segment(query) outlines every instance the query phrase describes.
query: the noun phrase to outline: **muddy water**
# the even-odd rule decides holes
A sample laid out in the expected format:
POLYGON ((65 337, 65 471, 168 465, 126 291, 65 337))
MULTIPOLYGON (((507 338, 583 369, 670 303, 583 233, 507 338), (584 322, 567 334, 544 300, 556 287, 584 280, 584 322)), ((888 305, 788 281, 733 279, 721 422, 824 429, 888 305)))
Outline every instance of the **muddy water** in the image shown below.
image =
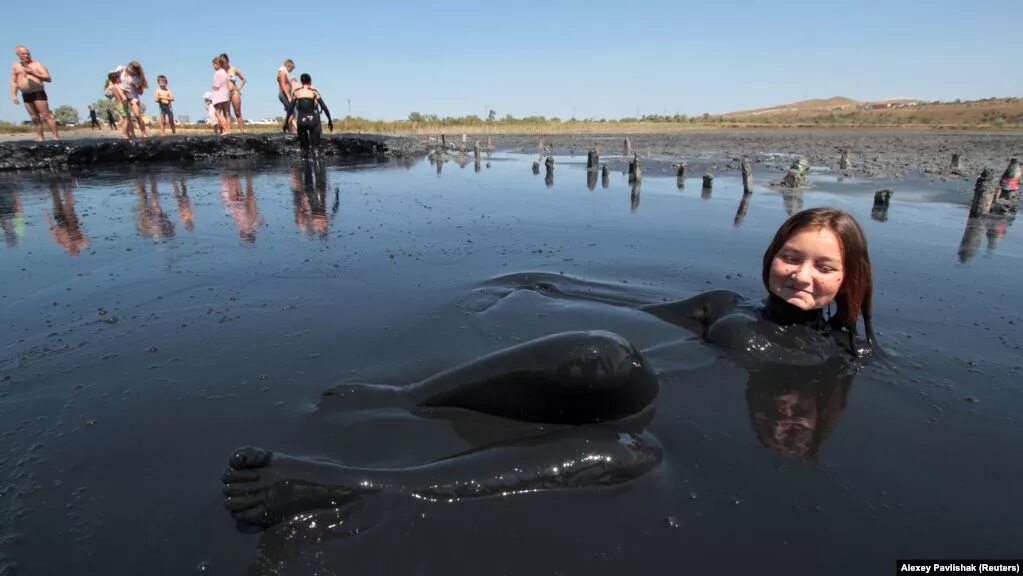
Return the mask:
POLYGON ((963 202, 934 202, 926 181, 894 183, 897 195, 887 213, 871 212, 872 190, 894 184, 816 176, 813 191, 784 195, 762 186, 743 204, 739 179, 719 177, 709 192, 693 177, 680 190, 674 178, 647 177, 636 191, 621 173, 587 183, 583 157, 559 158, 552 183, 530 172, 531 158, 500 154, 479 169, 421 162, 406 166, 224 164, 204 167, 165 166, 70 174, 22 174, 0 176, 0 312, 3 328, 0 365, 0 573, 151 574, 467 573, 566 574, 736 571, 749 568, 843 574, 887 572, 896 557, 1021 556, 1023 505, 1016 492, 1023 470, 1021 313, 1018 304, 1023 277, 1023 243, 1010 222, 969 222, 963 202), (317 408, 320 394, 338 382, 407 383, 500 348, 549 333, 580 329, 612 329, 641 347, 662 378, 656 416, 646 429, 664 446, 664 462, 627 486, 445 503, 379 498, 347 512, 338 531, 287 529, 259 532, 236 525, 222 508, 219 476, 233 447, 249 444, 367 467, 403 467, 443 458, 515 431, 516 425, 465 414, 431 418, 396 410, 331 415, 317 408), (724 287, 757 298, 761 252, 790 210, 835 205, 854 213, 868 232, 875 269, 875 326, 891 357, 869 361, 854 375, 798 367, 757 370, 629 307, 515 289, 515 273, 536 272, 628 302, 652 302, 724 287))

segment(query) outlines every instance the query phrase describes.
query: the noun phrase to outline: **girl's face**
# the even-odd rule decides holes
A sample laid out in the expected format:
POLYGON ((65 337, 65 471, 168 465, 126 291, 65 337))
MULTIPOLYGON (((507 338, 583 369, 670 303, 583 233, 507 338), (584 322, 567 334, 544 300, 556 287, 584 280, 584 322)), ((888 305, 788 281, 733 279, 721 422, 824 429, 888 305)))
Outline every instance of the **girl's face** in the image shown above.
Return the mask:
POLYGON ((168 81, 166 80, 160 80, 159 82, 158 80, 159 87, 162 89, 166 89, 167 87, 168 81))
POLYGON ((836 235, 830 230, 823 228, 807 228, 797 232, 788 239, 775 255, 771 263, 768 285, 771 292, 787 302, 803 310, 821 309, 833 302, 840 291, 844 277, 842 245, 836 235))

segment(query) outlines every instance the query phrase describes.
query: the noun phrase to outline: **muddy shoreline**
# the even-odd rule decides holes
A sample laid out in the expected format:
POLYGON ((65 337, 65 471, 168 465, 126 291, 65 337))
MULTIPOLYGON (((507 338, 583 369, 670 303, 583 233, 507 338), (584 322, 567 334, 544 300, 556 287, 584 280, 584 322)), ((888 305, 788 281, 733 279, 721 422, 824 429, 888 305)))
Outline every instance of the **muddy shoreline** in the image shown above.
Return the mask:
MULTIPOLYGON (((74 138, 66 140, 37 142, 20 140, 0 143, 0 171, 44 169, 57 169, 122 163, 204 161, 235 158, 278 158, 301 154, 296 137, 282 134, 248 134, 222 136, 177 136, 130 140, 110 138, 74 138)), ((324 135, 320 153, 329 157, 350 158, 373 157, 384 159, 419 155, 424 150, 415 139, 380 135, 348 134, 324 135)))
MULTIPOLYGON (((812 166, 826 167, 840 175, 880 179, 896 179, 914 175, 923 175, 932 180, 971 181, 987 166, 1001 173, 1010 158, 1023 156, 1023 134, 1016 133, 867 130, 840 130, 779 129, 775 130, 715 130, 641 134, 560 134, 543 136, 545 144, 552 146, 556 154, 585 155, 590 148, 598 147, 604 159, 621 161, 625 137, 629 138, 632 150, 644 159, 647 173, 669 172, 679 161, 687 163, 687 174, 698 177, 704 173, 738 173, 742 157, 748 157, 758 170, 784 170, 795 156, 805 156, 812 166), (850 149, 852 166, 844 170, 838 169, 842 149, 850 149), (953 153, 961 156, 961 168, 958 174, 949 167, 953 153)), ((493 135, 494 148, 529 153, 538 153, 538 136, 493 135)))

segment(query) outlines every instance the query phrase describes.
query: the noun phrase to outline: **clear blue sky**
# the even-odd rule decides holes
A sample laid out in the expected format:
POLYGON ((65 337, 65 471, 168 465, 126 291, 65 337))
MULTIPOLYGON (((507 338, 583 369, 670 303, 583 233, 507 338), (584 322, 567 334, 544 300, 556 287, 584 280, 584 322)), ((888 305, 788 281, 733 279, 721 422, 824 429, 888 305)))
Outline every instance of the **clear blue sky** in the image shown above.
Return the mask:
MULTIPOLYGON (((211 57, 224 50, 249 79, 242 110, 248 118, 282 115, 273 79, 284 58, 296 60, 296 73, 309 72, 337 118, 346 115, 349 98, 353 115, 388 120, 405 118, 413 111, 449 116, 483 113, 485 106, 500 115, 617 118, 642 114, 703 114, 762 107, 804 99, 843 96, 864 100, 904 97, 944 100, 1023 95, 1023 9, 1019 0, 936 1, 755 2, 604 1, 568 2, 539 1, 331 2, 326 0, 203 2, 193 0, 136 2, 44 0, 31 9, 10 6, 3 8, 8 78, 16 44, 26 44, 55 77, 48 89, 52 106, 71 104, 84 114, 87 104, 101 97, 105 71, 139 59, 154 87, 156 74, 168 75, 177 113, 198 117, 202 112, 202 95, 212 83, 211 57)), ((5 97, 0 105, 0 120, 27 120, 24 110, 5 97)), ((144 96, 151 111, 154 107, 151 91, 144 96)))

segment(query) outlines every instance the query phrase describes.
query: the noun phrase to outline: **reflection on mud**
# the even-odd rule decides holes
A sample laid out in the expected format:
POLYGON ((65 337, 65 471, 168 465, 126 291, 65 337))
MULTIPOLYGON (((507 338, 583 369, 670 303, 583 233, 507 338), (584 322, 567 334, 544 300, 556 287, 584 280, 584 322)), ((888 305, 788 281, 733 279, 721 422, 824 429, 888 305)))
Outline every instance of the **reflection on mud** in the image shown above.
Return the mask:
POLYGON ((1015 214, 1006 216, 989 214, 984 216, 968 219, 964 231, 963 237, 960 244, 958 253, 959 261, 965 263, 976 255, 979 251, 984 237, 986 236, 988 241, 987 248, 988 255, 993 254, 999 243, 1015 220, 1015 214))
MULTIPOLYGON (((328 184, 325 165, 319 162, 306 162, 299 166, 292 167, 291 176, 296 226, 310 237, 316 236, 325 239, 329 234, 331 221, 337 214, 339 207, 339 190, 335 188, 331 210, 328 218, 326 205, 328 184)), ((437 161, 438 169, 442 162, 437 161)))
POLYGON ((635 213, 639 207, 641 194, 642 182, 641 180, 636 180, 631 184, 630 205, 630 212, 635 213))
POLYGON ((18 193, 13 187, 9 188, 5 186, 0 191, 0 227, 3 231, 5 244, 9 247, 17 247, 20 238, 25 233, 25 220, 24 211, 21 199, 18 193))
POLYGON ((741 200, 734 219, 733 222, 734 227, 739 227, 746 216, 752 194, 744 194, 741 200))
POLYGON ((242 189, 242 176, 233 170, 226 169, 221 172, 221 197, 226 211, 232 218, 239 231, 240 237, 245 243, 255 243, 257 230, 264 224, 259 212, 254 191, 252 172, 248 170, 244 170, 245 190, 242 189))
POLYGON ((797 189, 793 190, 787 189, 783 189, 778 191, 782 195, 783 203, 786 213, 791 216, 792 215, 803 210, 804 199, 803 196, 803 189, 797 189))
POLYGON ((69 179, 55 177, 50 180, 50 189, 53 208, 52 218, 47 214, 47 220, 52 237, 70 256, 77 256, 81 251, 89 246, 89 241, 82 230, 80 220, 74 208, 75 199, 73 193, 76 183, 69 179))
POLYGON ((885 204, 876 204, 872 207, 871 214, 871 218, 876 221, 885 222, 888 220, 888 213, 889 205, 885 204))
POLYGON ((159 196, 158 185, 155 175, 148 178, 149 187, 147 190, 147 178, 140 176, 136 176, 136 190, 138 197, 136 228, 143 237, 158 239, 174 237, 174 225, 161 207, 159 196))
POLYGON ((194 231, 195 223, 194 211, 192 206, 190 197, 188 196, 187 183, 185 177, 180 177, 172 178, 173 193, 178 205, 179 218, 185 227, 189 232, 194 231))
POLYGON ((824 441, 829 437, 846 405, 854 374, 846 360, 836 357, 819 366, 766 365, 750 372, 746 395, 751 425, 759 441, 767 448, 776 452, 809 460, 817 460, 824 441))

